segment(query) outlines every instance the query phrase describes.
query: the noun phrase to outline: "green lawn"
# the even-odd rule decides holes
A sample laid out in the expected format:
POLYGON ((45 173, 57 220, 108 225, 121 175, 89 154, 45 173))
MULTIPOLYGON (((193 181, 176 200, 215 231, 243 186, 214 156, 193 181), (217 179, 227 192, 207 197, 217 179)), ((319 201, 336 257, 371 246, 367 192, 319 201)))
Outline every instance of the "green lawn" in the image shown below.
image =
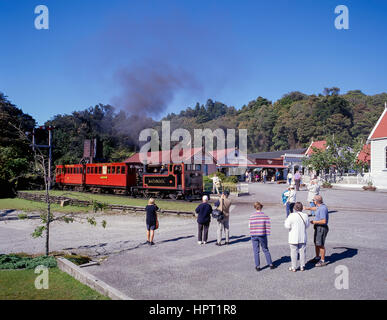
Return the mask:
POLYGON ((49 268, 49 289, 36 289, 34 284, 35 280, 38 275, 34 273, 34 270, 0 270, 0 300, 109 300, 109 298, 102 295, 76 280, 67 274, 56 268, 49 268))
MULTIPOLYGON (((146 206, 149 200, 145 199, 133 198, 123 196, 103 195, 88 193, 65 191, 55 190, 51 190, 50 194, 54 196, 61 196, 83 200, 92 201, 94 200, 102 203, 111 204, 123 205, 136 206, 146 206)), ((167 210, 192 211, 194 211, 198 204, 182 201, 170 201, 156 200, 156 204, 162 209, 167 210)), ((42 193, 45 191, 24 191, 23 192, 42 193)), ((0 206, 1 209, 1 203, 0 206)))
MULTIPOLYGON (((9 209, 19 210, 27 212, 36 211, 43 211, 47 209, 47 205, 45 203, 16 198, 5 198, 0 200, 0 210, 9 209)), ((73 212, 88 212, 93 209, 86 207, 68 206, 62 207, 57 204, 51 204, 51 210, 54 212, 62 212, 66 213, 73 212)))

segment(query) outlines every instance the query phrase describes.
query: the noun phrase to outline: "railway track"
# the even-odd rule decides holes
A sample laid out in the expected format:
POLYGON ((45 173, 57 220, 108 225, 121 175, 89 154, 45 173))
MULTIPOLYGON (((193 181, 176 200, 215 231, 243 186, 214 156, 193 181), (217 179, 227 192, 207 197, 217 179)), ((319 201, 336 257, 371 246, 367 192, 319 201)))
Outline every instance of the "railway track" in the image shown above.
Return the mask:
MULTIPOLYGON (((63 200, 68 205, 86 207, 93 206, 95 202, 87 200, 82 200, 61 196, 50 196, 50 200, 52 203, 61 204, 63 200)), ((110 210, 115 210, 133 212, 145 212, 145 207, 143 206, 126 205, 112 204, 104 204, 102 208, 110 210)), ((18 192, 18 198, 33 201, 42 202, 46 202, 45 194, 39 194, 27 192, 18 192)), ((164 209, 160 209, 160 213, 165 214, 180 215, 191 216, 195 215, 193 211, 187 211, 164 209)))

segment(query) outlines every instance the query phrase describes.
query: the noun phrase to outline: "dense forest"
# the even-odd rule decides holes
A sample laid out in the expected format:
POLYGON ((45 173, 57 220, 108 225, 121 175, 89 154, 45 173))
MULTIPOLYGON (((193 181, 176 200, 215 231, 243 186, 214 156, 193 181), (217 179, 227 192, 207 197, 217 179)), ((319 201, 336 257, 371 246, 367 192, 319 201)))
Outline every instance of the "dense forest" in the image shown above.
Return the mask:
MULTIPOLYGON (((316 95, 308 95, 297 91, 288 93, 274 103, 261 96, 238 109, 220 102, 209 99, 205 105, 197 103, 194 108, 188 107, 177 114, 172 113, 161 119, 171 121, 171 129, 180 128, 188 129, 192 134, 194 129, 215 128, 232 129, 248 129, 248 153, 304 147, 308 146, 311 140, 325 139, 334 135, 336 143, 345 146, 351 146, 360 139, 366 139, 380 115, 387 100, 387 93, 367 95, 358 90, 350 91, 340 95, 340 88, 324 88, 323 93, 316 95)), ((53 152, 54 164, 69 163, 78 163, 83 155, 83 143, 85 139, 97 138, 102 146, 101 158, 105 161, 122 161, 139 149, 138 138, 140 131, 145 128, 161 129, 161 122, 139 115, 130 115, 109 105, 100 104, 68 115, 57 115, 46 122, 44 126, 54 126, 53 137, 53 152)), ((5 95, 0 92, 0 187, 4 190, 7 185, 15 189, 24 181, 32 155, 28 140, 22 138, 15 128, 22 132, 30 132, 36 124, 35 120, 9 101, 5 95)), ((47 133, 37 131, 37 143, 47 143, 47 133)))
POLYGON ((325 88, 323 94, 315 95, 307 95, 300 92, 293 92, 286 94, 280 99, 273 103, 265 98, 259 97, 238 110, 234 107, 229 107, 220 102, 215 102, 209 99, 205 105, 196 104, 195 108, 188 108, 177 114, 170 114, 163 120, 170 120, 173 128, 185 128, 191 131, 195 128, 223 128, 248 129, 248 153, 289 149, 308 146, 311 140, 325 139, 329 136, 335 135, 335 140, 342 145, 352 146, 356 138, 366 139, 374 126, 382 111, 387 100, 387 93, 370 96, 366 95, 359 90, 350 91, 340 96, 338 88, 325 88))

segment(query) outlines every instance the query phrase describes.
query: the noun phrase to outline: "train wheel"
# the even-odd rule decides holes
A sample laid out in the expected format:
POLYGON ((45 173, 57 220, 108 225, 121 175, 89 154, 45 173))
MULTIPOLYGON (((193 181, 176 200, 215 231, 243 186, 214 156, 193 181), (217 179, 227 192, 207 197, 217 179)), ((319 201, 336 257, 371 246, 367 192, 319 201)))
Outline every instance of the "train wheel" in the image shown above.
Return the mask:
POLYGON ((173 200, 177 200, 177 195, 175 194, 169 194, 169 197, 173 200))

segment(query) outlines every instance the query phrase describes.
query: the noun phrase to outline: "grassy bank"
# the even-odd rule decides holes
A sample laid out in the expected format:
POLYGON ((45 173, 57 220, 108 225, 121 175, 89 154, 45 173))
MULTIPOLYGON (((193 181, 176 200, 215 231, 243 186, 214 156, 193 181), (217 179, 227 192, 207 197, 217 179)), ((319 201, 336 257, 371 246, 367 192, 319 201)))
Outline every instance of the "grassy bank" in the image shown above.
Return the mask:
POLYGON ((34 270, 0 270, 0 300, 109 300, 109 298, 102 295, 76 280, 67 274, 56 268, 49 268, 49 289, 36 289, 34 284, 35 280, 38 275, 34 273, 34 270))
MULTIPOLYGON (((148 199, 132 198, 123 196, 105 195, 88 193, 54 190, 49 193, 54 196, 62 196, 64 197, 82 200, 93 201, 93 200, 101 203, 121 205, 138 206, 146 206, 148 202, 148 199)), ((170 201, 156 200, 157 205, 162 209, 167 210, 192 211, 196 208, 198 204, 182 201, 170 201)), ((24 191, 23 192, 42 193, 45 191, 24 191)))
MULTIPOLYGON (((4 210, 9 209, 18 210, 27 212, 36 211, 44 211, 47 209, 47 205, 45 203, 16 198, 5 198, 0 200, 0 210, 4 210)), ((61 212, 65 213, 74 212, 88 212, 93 209, 86 207, 68 206, 62 207, 57 204, 51 204, 51 210, 54 212, 61 212)))

